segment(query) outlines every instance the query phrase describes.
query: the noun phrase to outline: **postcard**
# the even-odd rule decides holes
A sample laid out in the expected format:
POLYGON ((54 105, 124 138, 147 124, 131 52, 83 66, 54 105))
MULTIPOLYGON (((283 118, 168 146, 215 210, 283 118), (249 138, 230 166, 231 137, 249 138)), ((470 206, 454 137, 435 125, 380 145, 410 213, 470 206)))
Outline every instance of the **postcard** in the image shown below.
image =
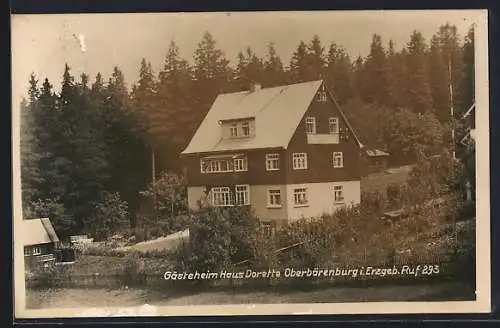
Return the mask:
POLYGON ((333 11, 12 15, 14 297, 16 318, 45 318, 123 316, 446 313, 490 312, 489 100, 487 11, 483 10, 333 11))

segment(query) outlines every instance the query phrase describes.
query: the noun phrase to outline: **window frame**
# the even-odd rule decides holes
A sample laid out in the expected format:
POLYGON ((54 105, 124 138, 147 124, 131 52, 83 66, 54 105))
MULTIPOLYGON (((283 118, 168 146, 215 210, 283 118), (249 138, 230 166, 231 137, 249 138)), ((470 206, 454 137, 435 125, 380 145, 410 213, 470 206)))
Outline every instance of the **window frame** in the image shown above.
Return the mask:
POLYGON ((276 223, 272 221, 268 220, 264 221, 261 221, 259 225, 262 232, 266 237, 271 237, 275 234, 276 228, 276 223))
POLYGON ((280 154, 278 153, 270 153, 265 155, 266 165, 266 171, 276 171, 280 170, 280 154), (271 167, 273 166, 269 164, 277 162, 277 167, 271 167), (272 158, 272 157, 276 157, 277 158, 272 158))
POLYGON ((200 158, 200 170, 202 174, 222 173, 226 173, 233 172, 234 170, 234 162, 229 159, 208 159, 200 158), (222 162, 226 162, 226 169, 222 171, 222 162), (208 165, 204 165, 204 161, 209 163, 208 165))
POLYGON ((37 247, 33 247, 32 250, 32 255, 36 256, 41 255, 42 255, 42 252, 41 247, 35 246, 37 247))
POLYGON ((298 188, 294 188, 293 191, 294 203, 294 207, 304 207, 309 206, 308 193, 308 191, 306 187, 302 187, 298 188), (300 199, 296 196, 299 196, 300 197, 302 194, 304 201, 300 202, 297 202, 297 200, 300 199))
POLYGON ((312 116, 308 116, 306 117, 305 118, 305 126, 306 134, 316 134, 317 129, 316 124, 316 117, 312 116), (312 126, 312 131, 309 131, 309 127, 312 126))
POLYGON ((323 103, 327 102, 328 98, 327 96, 327 92, 324 90, 322 90, 318 92, 317 99, 318 102, 323 103))
POLYGON ((339 122, 339 118, 337 117, 329 117, 328 123, 329 133, 330 134, 339 134, 340 132, 339 122), (332 126, 335 126, 336 128, 336 133, 332 128, 332 126), (336 123, 333 123, 334 122, 336 123))
POLYGON ((343 168, 344 166, 344 161, 343 152, 333 152, 332 155, 332 162, 333 168, 343 168), (339 164, 337 163, 337 159, 340 159, 339 164), (339 155, 340 153, 340 157, 339 155))
POLYGON ((335 185, 333 186, 333 190, 334 196, 333 194, 335 204, 343 204, 345 203, 344 186, 342 185, 335 185), (337 192, 339 192, 339 199, 337 199, 337 192))
POLYGON ((292 156, 292 165, 294 170, 304 170, 308 168, 308 165, 307 152, 301 152, 299 153, 293 153, 292 156), (301 162, 299 158, 299 157, 303 157, 303 166, 297 166, 296 164, 302 163, 301 162))
POLYGON ((212 206, 217 207, 223 207, 234 206, 233 196, 231 190, 231 188, 223 186, 219 186, 221 187, 212 187, 210 190, 210 199, 212 206), (215 200, 217 194, 222 195, 226 195, 227 197, 225 198, 223 197, 218 200, 222 199, 226 200, 225 204, 216 204, 215 200))
POLYGON ((282 205, 283 201, 281 194, 281 189, 268 189, 267 192, 267 207, 270 208, 282 208, 283 204, 282 205), (279 198, 279 203, 273 203, 273 196, 278 196, 279 198))
POLYGON ((233 123, 229 125, 229 130, 231 139, 232 138, 237 138, 238 136, 238 125, 235 123, 233 123))
POLYGON ((234 158, 233 163, 233 168, 234 172, 243 172, 248 171, 248 160, 246 156, 244 157, 234 158), (236 164, 240 162, 241 162, 241 168, 236 164))
POLYGON ((250 122, 248 121, 243 121, 245 122, 241 122, 242 137, 249 137, 251 133, 250 128, 250 122), (246 132, 248 133, 245 133, 246 132))
POLYGON ((250 205, 250 186, 247 184, 238 184, 240 185, 235 185, 234 194, 234 205, 239 206, 245 206, 250 205), (243 201, 245 202, 241 203, 239 201, 239 197, 240 193, 243 193, 243 201), (238 188, 242 188, 243 186, 245 189, 244 191, 238 190, 238 188))

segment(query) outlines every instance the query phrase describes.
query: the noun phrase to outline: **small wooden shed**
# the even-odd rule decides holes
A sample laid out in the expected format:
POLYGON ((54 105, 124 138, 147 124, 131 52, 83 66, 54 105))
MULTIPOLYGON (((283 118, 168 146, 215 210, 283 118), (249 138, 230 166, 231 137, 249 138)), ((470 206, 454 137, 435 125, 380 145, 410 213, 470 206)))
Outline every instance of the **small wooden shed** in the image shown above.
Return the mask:
POLYGON ((49 262, 55 262, 55 250, 59 241, 59 239, 55 231, 49 218, 38 218, 36 219, 27 219, 23 220, 23 240, 25 269, 28 271, 39 265, 43 265, 49 262))

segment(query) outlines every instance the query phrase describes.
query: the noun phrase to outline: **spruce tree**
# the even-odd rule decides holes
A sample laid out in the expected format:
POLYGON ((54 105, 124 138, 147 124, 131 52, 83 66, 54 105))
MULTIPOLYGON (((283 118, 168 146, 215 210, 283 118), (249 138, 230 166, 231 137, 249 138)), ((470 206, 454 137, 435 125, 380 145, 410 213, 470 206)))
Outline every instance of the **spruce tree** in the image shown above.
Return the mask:
POLYGON ((368 102, 375 102, 382 106, 390 106, 390 100, 388 76, 388 69, 386 53, 380 35, 374 34, 373 36, 369 54, 364 65, 364 70, 361 85, 361 94, 364 100, 368 102))
POLYGON ((42 182, 42 175, 38 168, 38 164, 40 157, 39 142, 37 132, 37 124, 35 114, 37 110, 39 97, 38 81, 32 72, 29 82, 28 100, 23 98, 20 107, 20 153, 21 175, 21 181, 22 199, 23 207, 27 206, 34 200, 38 198, 37 188, 42 182))
POLYGON ((258 57, 250 47, 247 47, 244 55, 241 51, 238 55, 238 61, 236 69, 237 78, 240 90, 248 89, 250 83, 262 83, 264 79, 264 64, 262 59, 258 57))
POLYGON ((433 112, 432 99, 429 83, 429 77, 427 55, 427 47, 424 38, 420 32, 414 31, 407 46, 408 52, 407 58, 408 76, 409 87, 408 92, 410 108, 416 113, 419 114, 433 112))
POLYGON ((283 64, 280 58, 277 53, 273 43, 272 42, 267 45, 267 57, 264 63, 265 76, 263 80, 263 86, 268 87, 279 86, 285 84, 285 73, 283 64))
POLYGON ((308 71, 307 67, 308 63, 308 55, 307 48, 306 44, 301 40, 296 50, 293 54, 290 61, 290 83, 295 83, 307 81, 309 77, 308 75, 308 71))
POLYGON ((353 67, 349 57, 344 48, 340 47, 333 41, 330 45, 327 57, 327 65, 325 77, 329 86, 336 97, 336 99, 341 105, 345 103, 357 93, 353 90, 355 86, 353 72, 353 67))
POLYGON ((431 92, 433 101, 433 105, 437 117, 441 123, 445 123, 449 121, 449 109, 450 99, 448 82, 447 71, 447 64, 443 57, 439 42, 438 36, 434 35, 431 40, 429 55, 429 68, 431 92))
MULTIPOLYGON (((203 119, 214 101, 219 94, 230 91, 230 83, 233 79, 233 73, 229 66, 229 62, 226 58, 222 50, 218 48, 216 42, 210 33, 206 32, 194 53, 194 59, 193 76, 194 80, 191 92, 194 101, 190 116, 191 123, 189 127, 196 129, 203 119)), ((194 134, 194 131, 189 132, 194 134)))

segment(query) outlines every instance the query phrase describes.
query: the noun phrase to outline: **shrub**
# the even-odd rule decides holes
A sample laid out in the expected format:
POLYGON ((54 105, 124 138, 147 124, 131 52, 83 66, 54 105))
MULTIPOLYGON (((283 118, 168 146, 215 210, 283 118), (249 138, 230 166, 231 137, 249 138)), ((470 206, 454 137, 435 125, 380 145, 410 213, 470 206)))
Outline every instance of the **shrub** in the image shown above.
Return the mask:
POLYGON ((149 185, 146 191, 141 192, 141 195, 145 196, 144 204, 142 212, 140 215, 143 219, 149 217, 149 221, 157 222, 159 220, 163 220, 171 223, 170 230, 171 232, 174 228, 174 224, 175 220, 171 220, 171 218, 187 214, 188 210, 187 197, 187 189, 182 176, 174 173, 167 172, 163 172, 161 176, 156 182, 149 185))
POLYGON ((173 252, 171 259, 176 265, 177 269, 187 271, 216 271, 230 266, 235 263, 254 258, 253 253, 254 246, 257 239, 258 225, 258 220, 249 208, 243 207, 232 207, 226 208, 205 206, 191 215, 189 228, 190 234, 189 243, 181 244, 179 248, 173 252))
POLYGON ((96 204, 93 215, 85 221, 85 229, 97 240, 103 240, 113 233, 126 228, 129 224, 129 219, 128 206, 127 202, 121 200, 119 193, 102 192, 98 203, 96 204))
POLYGON ((387 199, 384 193, 379 191, 363 191, 361 194, 361 201, 359 209, 360 213, 361 211, 361 216, 366 217, 380 217, 384 212, 386 208, 387 199))
POLYGON ((387 200, 391 209, 398 209, 403 207, 405 203, 406 199, 406 196, 407 188, 405 183, 389 183, 386 188, 386 192, 387 200))

